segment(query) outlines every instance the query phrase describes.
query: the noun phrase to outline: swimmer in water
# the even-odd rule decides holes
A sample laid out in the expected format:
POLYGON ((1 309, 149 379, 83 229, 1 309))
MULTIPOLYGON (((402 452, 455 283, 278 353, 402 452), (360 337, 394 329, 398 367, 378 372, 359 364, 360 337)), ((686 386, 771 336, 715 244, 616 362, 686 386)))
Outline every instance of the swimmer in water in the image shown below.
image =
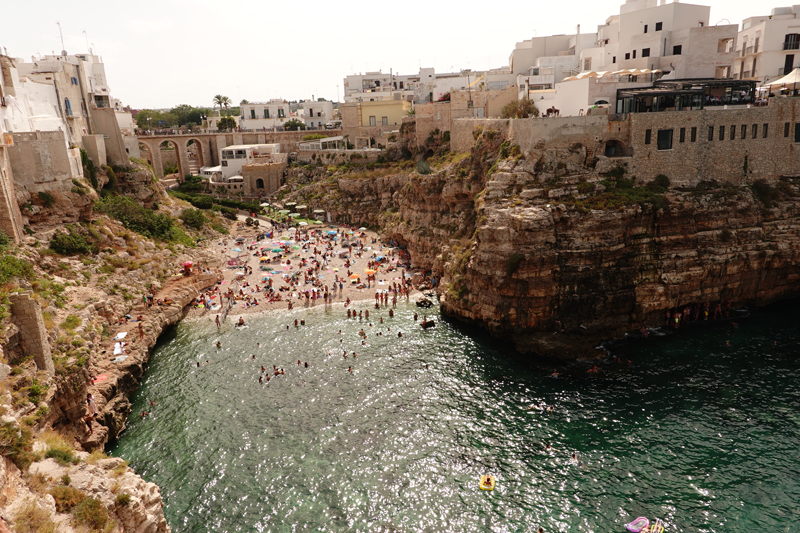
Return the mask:
POLYGON ((348 367, 348 370, 346 370, 350 373, 352 373, 352 367, 348 367))
POLYGON ((402 332, 398 332, 398 337, 402 337, 402 332))
POLYGON ((219 341, 217 341, 216 346, 217 348, 221 348, 221 342, 219 341))
POLYGON ((301 360, 298 360, 297 363, 297 365, 301 365, 301 360))

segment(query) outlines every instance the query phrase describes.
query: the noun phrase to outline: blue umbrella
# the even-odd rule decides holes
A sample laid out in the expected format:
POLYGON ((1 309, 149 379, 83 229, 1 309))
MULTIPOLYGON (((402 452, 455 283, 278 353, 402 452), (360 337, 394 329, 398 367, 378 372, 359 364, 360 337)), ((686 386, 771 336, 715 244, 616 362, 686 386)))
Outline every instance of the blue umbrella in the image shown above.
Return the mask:
POLYGON ((330 235, 336 235, 337 233, 337 231, 328 231, 327 233, 330 235))
POLYGON ((231 251, 237 252, 241 252, 242 250, 239 248, 235 248, 231 251))

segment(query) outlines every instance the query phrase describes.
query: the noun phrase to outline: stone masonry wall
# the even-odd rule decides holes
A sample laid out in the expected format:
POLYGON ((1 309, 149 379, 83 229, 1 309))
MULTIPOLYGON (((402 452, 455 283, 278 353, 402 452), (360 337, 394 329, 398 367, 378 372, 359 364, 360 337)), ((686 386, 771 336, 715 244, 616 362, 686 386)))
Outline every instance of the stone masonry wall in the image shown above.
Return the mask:
POLYGON ((630 161, 629 174, 643 181, 649 181, 659 174, 666 174, 674 185, 695 186, 699 181, 714 179, 722 183, 727 182, 740 185, 759 179, 772 180, 781 175, 800 175, 800 139, 800 130, 797 100, 792 98, 771 98, 766 107, 726 109, 711 108, 700 111, 683 111, 633 114, 629 116, 634 154, 630 161), (672 135, 671 149, 659 150, 659 131, 671 131, 672 135), (650 140, 647 145, 648 129, 650 140))
POLYGON ((305 150, 297 152, 297 161, 304 163, 313 163, 318 161, 328 165, 337 165, 345 163, 362 164, 373 163, 382 155, 384 155, 384 150, 373 149, 373 150, 305 150))
POLYGON ((31 293, 15 293, 10 295, 12 316, 15 325, 19 328, 23 350, 33 356, 38 369, 46 372, 51 375, 55 372, 47 335, 47 330, 43 322, 42 311, 37 301, 31 298, 31 293))

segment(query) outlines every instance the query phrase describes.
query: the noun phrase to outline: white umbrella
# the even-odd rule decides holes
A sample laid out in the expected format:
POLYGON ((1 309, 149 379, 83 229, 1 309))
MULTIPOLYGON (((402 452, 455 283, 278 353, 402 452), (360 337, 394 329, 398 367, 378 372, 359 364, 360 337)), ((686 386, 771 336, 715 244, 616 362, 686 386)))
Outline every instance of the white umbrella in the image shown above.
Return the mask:
POLYGON ((771 86, 776 85, 790 85, 800 83, 800 68, 796 68, 788 74, 784 76, 765 85, 771 86))

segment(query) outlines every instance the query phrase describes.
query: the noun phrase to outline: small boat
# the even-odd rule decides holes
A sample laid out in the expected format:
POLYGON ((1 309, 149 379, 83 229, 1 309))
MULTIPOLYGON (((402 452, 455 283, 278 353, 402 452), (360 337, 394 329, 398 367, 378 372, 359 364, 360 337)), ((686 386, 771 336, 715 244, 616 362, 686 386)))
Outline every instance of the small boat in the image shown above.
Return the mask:
POLYGON ((625 526, 627 530, 634 533, 638 533, 645 529, 649 527, 649 520, 645 517, 639 517, 634 520, 625 526))
POLYGON ((481 490, 488 491, 492 491, 495 487, 495 478, 489 475, 485 475, 480 477, 479 487, 481 490))
POLYGON ((436 326, 436 323, 432 320, 422 321, 421 326, 424 330, 425 329, 431 328, 436 326))

